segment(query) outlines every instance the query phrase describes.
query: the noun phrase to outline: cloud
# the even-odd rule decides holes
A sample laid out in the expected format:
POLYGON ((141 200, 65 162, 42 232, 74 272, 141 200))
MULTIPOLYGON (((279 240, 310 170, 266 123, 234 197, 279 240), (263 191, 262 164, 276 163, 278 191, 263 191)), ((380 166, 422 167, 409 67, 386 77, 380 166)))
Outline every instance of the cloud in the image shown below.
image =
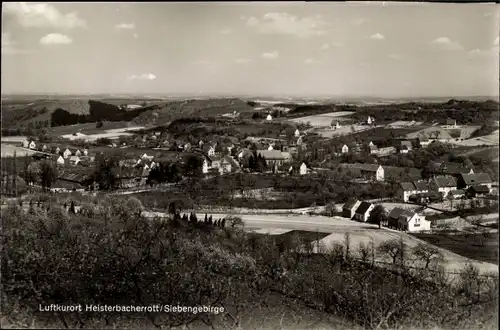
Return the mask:
POLYGON ((11 2, 10 2, 5 2, 3 6, 3 13, 9 15, 15 16, 19 24, 24 27, 46 27, 69 28, 86 27, 86 22, 78 16, 76 12, 73 12, 66 14, 61 13, 57 8, 50 4, 44 3, 11 2))
POLYGON ((251 62, 252 60, 248 58, 239 58, 235 60, 236 63, 241 64, 247 64, 251 62))
POLYGON ((274 52, 266 52, 261 54, 261 57, 265 59, 276 59, 279 55, 280 54, 276 51, 272 51, 274 52))
POLYGON ((2 32, 1 43, 1 54, 4 55, 10 55, 27 54, 31 52, 31 51, 23 49, 17 48, 16 46, 16 42, 13 41, 9 32, 2 32))
POLYGON ((154 80, 158 77, 152 73, 148 73, 146 74, 136 75, 132 75, 126 78, 129 80, 154 80))
POLYGON ((71 44, 73 40, 69 37, 68 36, 57 33, 51 33, 41 38, 39 42, 44 45, 57 44, 71 44))
POLYGON ((431 44, 439 46, 442 50, 447 50, 451 51, 462 50, 464 49, 462 45, 460 43, 453 41, 446 37, 439 37, 431 42, 431 44))
POLYGON ((301 18, 285 13, 272 12, 265 14, 262 18, 250 17, 246 19, 247 26, 254 28, 259 32, 265 34, 282 34, 295 35, 301 37, 319 36, 327 34, 325 28, 328 24, 322 20, 320 16, 310 16, 301 18))
POLYGON ((226 28, 219 31, 219 33, 223 35, 228 35, 232 33, 232 30, 228 28, 226 28))
POLYGON ((305 60, 304 63, 307 64, 317 64, 321 63, 321 62, 315 59, 309 58, 305 60))
POLYGON ((115 28, 121 30, 130 30, 135 29, 135 24, 133 23, 123 23, 115 25, 115 28))
POLYGON ((385 36, 379 33, 377 33, 372 35, 371 34, 370 39, 377 40, 384 40, 385 38, 385 36))

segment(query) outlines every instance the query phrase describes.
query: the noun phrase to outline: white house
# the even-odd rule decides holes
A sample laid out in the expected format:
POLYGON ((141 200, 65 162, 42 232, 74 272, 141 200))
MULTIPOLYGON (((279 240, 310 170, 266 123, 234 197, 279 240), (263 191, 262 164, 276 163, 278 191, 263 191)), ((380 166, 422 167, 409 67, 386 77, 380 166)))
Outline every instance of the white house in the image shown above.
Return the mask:
POLYGON ((202 168, 202 172, 203 174, 207 174, 209 171, 212 165, 211 161, 209 161, 206 157, 203 161, 202 168))
POLYGON ((375 206, 374 204, 366 202, 361 202, 357 209, 356 210, 354 215, 354 219, 360 221, 364 222, 368 221, 369 216, 371 212, 375 206))
POLYGON ((207 153, 209 157, 214 157, 215 155, 215 146, 210 146, 210 148, 209 148, 207 153))
POLYGON ((347 202, 343 205, 342 210, 342 217, 348 218, 351 219, 354 217, 355 213, 355 212, 361 203, 360 201, 354 198, 349 198, 347 202))
POLYGON ((84 149, 83 150, 83 154, 84 156, 88 156, 88 149, 86 148, 84 149))
POLYGON ((348 146, 344 144, 342 148, 342 153, 348 153, 349 151, 349 147, 348 146))
POLYGON ((396 195, 399 199, 405 201, 403 202, 408 202, 411 195, 421 194, 424 193, 428 193, 430 189, 428 184, 426 182, 420 181, 416 181, 418 182, 402 182, 400 185, 399 189, 397 191, 396 195))
POLYGON ((82 152, 81 151, 77 149, 75 153, 75 156, 81 156, 82 154, 82 152))
POLYGON ((303 144, 303 137, 301 136, 299 136, 296 142, 297 145, 299 146, 303 144))
POLYGON ((269 113, 266 118, 267 121, 272 121, 272 117, 269 113))
POLYGON ((300 176, 301 175, 306 175, 308 173, 308 169, 306 164, 304 163, 302 163, 299 169, 300 176))
POLYGON ((274 150, 273 145, 270 144, 267 150, 274 150))
POLYGON ((295 138, 296 137, 299 137, 300 136, 300 132, 297 128, 294 133, 295 138))
POLYGON ((431 228, 431 221, 426 220, 424 216, 412 211, 406 210, 396 207, 390 213, 388 217, 388 222, 389 226, 393 228, 410 232, 429 231, 431 228))
POLYGON ((25 148, 29 148, 30 141, 26 139, 25 138, 22 142, 22 146, 25 148))
POLYGON ((150 161, 155 157, 153 156, 148 156, 146 153, 142 155, 141 158, 141 159, 150 161))
POLYGON ((64 166, 65 164, 65 160, 63 156, 59 156, 56 162, 57 162, 58 165, 60 165, 64 166))
POLYGON ((71 156, 69 159, 71 165, 75 166, 76 165, 80 162, 80 158, 79 157, 75 155, 76 156, 71 156))
POLYGON ((370 125, 374 122, 374 119, 372 117, 368 116, 367 120, 367 124, 370 125))
POLYGON ((63 153, 63 157, 67 159, 68 158, 72 155, 72 153, 67 147, 63 153))
POLYGON ((452 191, 457 189, 457 180, 455 177, 451 176, 436 176, 431 180, 430 185, 431 189, 440 193, 445 197, 452 191))
POLYGON ((35 150, 36 148, 36 143, 33 141, 31 141, 28 146, 29 149, 35 150))
POLYGON ((49 149, 48 148, 47 145, 43 145, 42 147, 42 151, 45 152, 49 149))

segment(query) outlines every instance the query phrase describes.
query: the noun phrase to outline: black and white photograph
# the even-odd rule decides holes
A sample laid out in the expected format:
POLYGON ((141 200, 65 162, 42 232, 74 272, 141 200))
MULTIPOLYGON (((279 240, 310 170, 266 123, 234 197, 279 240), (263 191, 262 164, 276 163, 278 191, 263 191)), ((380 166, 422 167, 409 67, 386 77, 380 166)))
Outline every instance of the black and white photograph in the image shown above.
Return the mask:
POLYGON ((0 329, 168 329, 391 330, 498 329, 499 266, 499 183, 500 5, 493 2, 377 2, 208 1, 197 2, 2 2, 1 52, 1 208, 0 329))

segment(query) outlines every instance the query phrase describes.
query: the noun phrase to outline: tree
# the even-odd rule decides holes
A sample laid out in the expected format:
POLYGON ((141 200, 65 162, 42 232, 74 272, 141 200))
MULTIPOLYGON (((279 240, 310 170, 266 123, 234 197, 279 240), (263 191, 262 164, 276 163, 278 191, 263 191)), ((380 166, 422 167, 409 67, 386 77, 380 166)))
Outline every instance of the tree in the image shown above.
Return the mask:
POLYGON ((244 225, 244 224, 243 220, 239 217, 234 216, 230 216, 224 219, 227 220, 228 224, 229 224, 230 228, 243 227, 244 225))
POLYGON ((398 259, 402 259, 404 253, 403 248, 404 250, 404 242, 402 245, 399 239, 391 239, 381 243, 378 248, 379 252, 385 255, 386 255, 392 259, 392 263, 395 264, 398 259))
POLYGON ((118 160, 116 156, 113 156, 106 158, 103 156, 96 160, 96 165, 94 175, 94 179, 99 185, 100 189, 105 190, 115 189, 119 183, 118 171, 119 169, 118 160))
POLYGON ((445 259, 442 254, 437 247, 433 246, 429 244, 422 243, 418 243, 415 247, 412 248, 412 252, 414 256, 420 260, 425 263, 425 269, 429 269, 429 265, 433 262, 441 262, 445 259))
POLYGON ((381 224, 385 223, 387 220, 387 212, 383 206, 381 205, 376 205, 370 214, 368 220, 369 223, 378 224, 379 228, 381 228, 381 224))
POLYGON ((76 213, 74 201, 72 199, 69 210, 70 213, 74 214, 76 213))
POLYGON ((47 160, 42 160, 40 163, 40 172, 39 172, 41 184, 43 189, 45 190, 51 187, 53 183, 57 182, 58 176, 57 169, 55 165, 51 162, 47 160))

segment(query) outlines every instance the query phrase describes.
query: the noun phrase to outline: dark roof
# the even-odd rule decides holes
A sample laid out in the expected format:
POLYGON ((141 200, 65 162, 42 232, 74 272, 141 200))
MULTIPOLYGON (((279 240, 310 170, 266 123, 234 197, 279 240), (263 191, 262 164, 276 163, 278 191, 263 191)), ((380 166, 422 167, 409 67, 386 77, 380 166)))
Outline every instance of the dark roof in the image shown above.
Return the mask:
POLYGON ((456 124, 456 120, 451 119, 447 119, 446 121, 446 125, 452 125, 456 124))
POLYGON ((422 142, 428 142, 429 140, 427 136, 423 135, 419 135, 418 138, 419 141, 422 142))
POLYGON ((415 186, 417 191, 422 191, 429 190, 429 186, 427 182, 423 181, 416 181, 414 182, 413 182, 415 186))
POLYGON ((475 185, 487 183, 492 183, 492 181, 490 177, 487 173, 477 173, 473 174, 461 174, 461 176, 466 185, 475 185))
POLYGON ((368 202, 361 202, 361 203, 357 209, 356 209, 355 213, 361 214, 365 214, 372 204, 368 202))
POLYGON ((412 149, 412 145, 411 141, 410 141, 404 140, 406 141, 401 141, 401 145, 402 147, 406 147, 408 149, 412 149))
POLYGON ((475 185, 470 188, 471 190, 477 193, 489 193, 489 188, 487 186, 479 185, 475 185))
POLYGON ((284 160, 289 159, 291 158, 289 153, 287 152, 282 152, 278 150, 259 150, 258 149, 257 154, 262 156, 264 159, 269 160, 284 160))
POLYGON ((349 198, 347 202, 343 205, 343 209, 350 210, 355 206, 358 201, 356 198, 349 198))
POLYGON ((387 178, 391 178, 400 179, 401 177, 405 178, 409 181, 414 181, 419 180, 423 177, 421 177, 421 172, 420 170, 416 168, 403 167, 387 166, 383 166, 385 175, 387 178))
POLYGON ((449 194, 456 195, 464 195, 465 193, 465 191, 463 190, 453 190, 449 192, 451 193, 449 194))
POLYGON ((455 177, 451 176, 436 176, 435 178, 434 176, 434 181, 438 187, 444 188, 445 187, 456 187, 457 185, 457 181, 455 177))
POLYGON ((389 212, 389 217, 393 219, 399 219, 399 217, 404 211, 404 209, 397 207, 393 209, 392 209, 390 213, 389 212))
POLYGON ((429 186, 426 182, 422 181, 415 181, 413 182, 403 182, 400 184, 404 191, 422 191, 429 190, 429 186))
POLYGON ((471 169, 471 168, 464 166, 460 164, 450 163, 452 164, 443 164, 443 170, 448 174, 466 174, 470 173, 471 169))

